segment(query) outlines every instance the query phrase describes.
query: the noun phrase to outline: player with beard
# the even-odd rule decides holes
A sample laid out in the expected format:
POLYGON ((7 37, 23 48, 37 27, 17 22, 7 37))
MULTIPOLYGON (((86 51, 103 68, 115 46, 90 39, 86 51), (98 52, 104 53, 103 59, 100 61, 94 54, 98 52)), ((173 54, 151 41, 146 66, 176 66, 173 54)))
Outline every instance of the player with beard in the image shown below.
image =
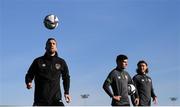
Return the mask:
POLYGON ((60 79, 62 76, 64 91, 64 96, 67 103, 71 102, 71 98, 69 94, 70 83, 70 79, 68 67, 64 59, 58 57, 57 48, 57 41, 53 38, 49 38, 46 43, 46 48, 45 46, 46 51, 44 55, 35 59, 31 65, 25 77, 25 81, 27 88, 27 89, 31 89, 33 84, 32 82, 34 78, 35 88, 34 97, 34 101, 33 105, 36 106, 64 106, 62 99, 60 84, 60 79))

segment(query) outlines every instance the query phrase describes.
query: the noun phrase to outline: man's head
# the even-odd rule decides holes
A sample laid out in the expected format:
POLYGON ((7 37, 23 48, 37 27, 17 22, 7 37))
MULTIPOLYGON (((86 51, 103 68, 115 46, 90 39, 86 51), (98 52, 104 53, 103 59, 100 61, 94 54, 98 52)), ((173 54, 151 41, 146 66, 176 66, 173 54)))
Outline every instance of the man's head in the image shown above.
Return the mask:
POLYGON ((116 59, 116 63, 118 67, 118 68, 123 69, 125 69, 127 67, 128 63, 128 57, 125 55, 118 55, 116 59))
POLYGON ((137 67, 138 67, 136 71, 138 72, 136 73, 145 74, 149 72, 148 68, 148 64, 143 60, 141 60, 137 63, 137 67))
POLYGON ((55 39, 56 38, 49 38, 46 43, 46 47, 45 48, 47 53, 51 54, 49 55, 54 55, 57 51, 57 43, 55 39))

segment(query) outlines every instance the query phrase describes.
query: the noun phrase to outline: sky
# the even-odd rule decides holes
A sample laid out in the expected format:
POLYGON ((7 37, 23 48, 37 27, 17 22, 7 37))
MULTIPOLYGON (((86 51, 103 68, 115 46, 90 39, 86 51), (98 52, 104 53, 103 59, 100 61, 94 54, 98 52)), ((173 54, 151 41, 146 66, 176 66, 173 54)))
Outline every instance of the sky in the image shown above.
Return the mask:
POLYGON ((117 55, 124 54, 128 56, 128 68, 126 69, 132 77, 136 74, 136 65, 138 61, 143 59, 148 63, 149 71, 148 75, 152 78, 153 82, 154 90, 158 98, 158 106, 171 105, 180 105, 180 99, 173 102, 169 99, 172 97, 180 98, 180 15, 180 0, 27 0, 0 0, 0 105, 25 105, 30 106, 33 102, 34 87, 30 90, 26 89, 24 78, 30 65, 35 58, 43 55, 45 51, 45 43, 48 38, 53 37, 57 39, 58 43, 58 50, 59 56, 66 60, 68 65, 71 77, 70 95, 72 96, 72 103, 65 105, 74 106, 86 105, 89 106, 110 106, 111 100, 102 88, 103 83, 110 71, 117 66, 116 65, 115 60, 117 55), (53 30, 49 30, 44 27, 43 22, 44 17, 49 14, 55 14, 59 19, 59 26, 53 30), (88 99, 82 99, 81 94, 89 94, 88 99))

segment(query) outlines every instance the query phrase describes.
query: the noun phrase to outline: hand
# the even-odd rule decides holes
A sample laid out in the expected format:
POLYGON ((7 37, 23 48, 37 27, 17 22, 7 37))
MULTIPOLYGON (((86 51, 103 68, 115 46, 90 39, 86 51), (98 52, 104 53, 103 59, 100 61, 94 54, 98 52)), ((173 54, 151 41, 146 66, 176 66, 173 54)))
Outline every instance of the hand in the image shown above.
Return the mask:
POLYGON ((113 100, 114 99, 118 101, 120 101, 121 96, 113 96, 113 100))
POLYGON ((32 87, 32 82, 30 82, 26 84, 27 89, 31 89, 32 87))
POLYGON ((70 103, 71 101, 71 99, 70 95, 66 94, 64 96, 67 103, 70 103))
POLYGON ((135 105, 138 106, 139 104, 139 98, 136 98, 134 101, 135 105))
POLYGON ((157 104, 157 97, 154 97, 153 100, 154 104, 157 104))

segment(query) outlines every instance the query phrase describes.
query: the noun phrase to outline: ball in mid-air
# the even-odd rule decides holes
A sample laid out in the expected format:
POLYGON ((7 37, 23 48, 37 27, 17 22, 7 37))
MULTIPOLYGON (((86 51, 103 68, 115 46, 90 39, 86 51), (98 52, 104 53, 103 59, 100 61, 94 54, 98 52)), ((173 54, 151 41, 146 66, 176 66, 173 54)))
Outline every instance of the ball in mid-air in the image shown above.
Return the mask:
POLYGON ((44 18, 44 24, 46 28, 51 30, 56 28, 58 25, 59 21, 57 16, 52 14, 48 15, 44 18))
POLYGON ((136 91, 136 89, 134 85, 132 84, 128 84, 128 93, 129 95, 133 95, 136 91))

